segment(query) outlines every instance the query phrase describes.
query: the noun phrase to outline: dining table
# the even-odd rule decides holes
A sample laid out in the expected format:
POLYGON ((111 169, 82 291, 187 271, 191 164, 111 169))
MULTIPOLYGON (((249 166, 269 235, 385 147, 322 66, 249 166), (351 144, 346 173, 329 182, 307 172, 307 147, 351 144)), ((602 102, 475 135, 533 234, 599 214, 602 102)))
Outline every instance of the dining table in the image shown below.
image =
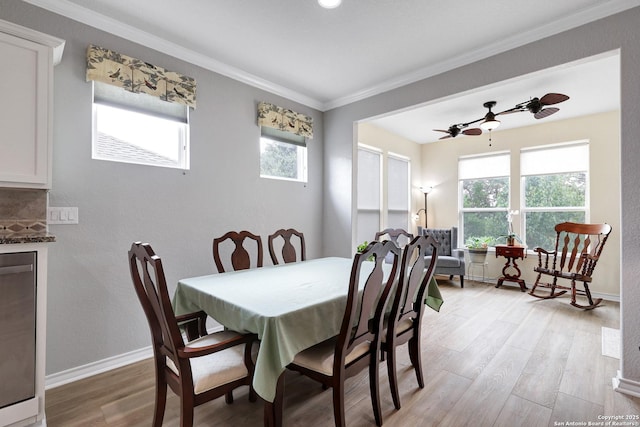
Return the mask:
MULTIPOLYGON (((172 303, 176 315, 202 310, 226 328, 242 333, 256 333, 260 343, 256 358, 253 385, 256 392, 265 402, 265 425, 281 425, 282 417, 273 401, 283 393, 285 369, 299 352, 338 334, 344 313, 353 259, 338 257, 326 257, 292 263, 179 279, 172 303)), ((425 303, 434 310, 439 310, 442 300, 436 281, 432 279, 429 286, 425 303)), ((364 262, 361 269, 360 286, 364 284, 366 276, 372 271, 375 262, 364 262)), ((392 264, 382 264, 385 274, 390 274, 392 264)))

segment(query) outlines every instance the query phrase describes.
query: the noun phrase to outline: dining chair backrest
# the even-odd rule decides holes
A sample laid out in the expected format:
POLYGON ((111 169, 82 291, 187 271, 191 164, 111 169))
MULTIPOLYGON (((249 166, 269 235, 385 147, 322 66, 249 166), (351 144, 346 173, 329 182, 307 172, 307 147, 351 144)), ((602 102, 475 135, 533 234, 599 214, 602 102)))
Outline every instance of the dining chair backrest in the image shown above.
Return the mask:
POLYGON ((161 259, 154 252, 148 243, 134 242, 129 251, 129 261, 130 271, 135 290, 142 306, 151 330, 154 352, 163 353, 177 364, 177 349, 184 346, 184 341, 179 329, 173 310, 170 297, 167 288, 166 281, 161 259))
POLYGON ((374 240, 379 241, 386 238, 394 242, 398 247, 402 248, 407 244, 413 239, 413 235, 405 230, 400 228, 395 229, 391 228, 387 228, 376 233, 374 239, 374 240))
MULTIPOLYGON (((397 324, 408 318, 413 319, 419 329, 420 326, 420 316, 424 307, 424 302, 427 288, 434 274, 437 263, 439 244, 432 236, 417 236, 404 249, 400 266, 399 284, 396 288, 396 292, 391 307, 389 325, 393 323, 397 324), (431 253, 430 259, 426 256, 431 253)), ((388 327, 388 333, 393 333, 394 328, 388 327)))
POLYGON ((253 260, 255 267, 263 267, 263 247, 261 237, 248 231, 230 231, 223 235, 213 240, 213 258, 219 273, 225 272, 225 264, 222 260, 222 245, 230 240, 233 245, 233 251, 230 256, 231 267, 234 271, 248 269, 252 267, 252 258, 249 252, 245 246, 245 242, 252 241, 252 246, 255 245, 255 251, 251 248, 255 256, 253 260))
POLYGON ((280 229, 268 236, 268 247, 271 258, 274 265, 279 264, 281 259, 284 263, 288 263, 306 260, 306 252, 304 234, 294 229, 290 228, 291 229, 280 229), (278 257, 277 245, 279 237, 282 241, 281 245, 281 258, 278 257), (291 239, 295 236, 297 239, 297 245, 299 248, 298 253, 291 239))
MULTIPOLYGON (((344 366, 345 357, 356 347, 365 342, 377 343, 377 351, 379 351, 380 333, 391 291, 397 272, 400 254, 400 249, 391 241, 371 242, 365 250, 355 255, 351 272, 345 314, 343 318, 336 348, 336 356, 334 360, 334 372, 340 365, 344 366), (394 254, 391 269, 386 279, 383 267, 388 252, 394 254), (373 262, 372 270, 365 278, 362 274, 364 262, 373 262), (364 285, 359 284, 364 279, 364 285)), ((376 350, 372 354, 377 355, 376 350)))

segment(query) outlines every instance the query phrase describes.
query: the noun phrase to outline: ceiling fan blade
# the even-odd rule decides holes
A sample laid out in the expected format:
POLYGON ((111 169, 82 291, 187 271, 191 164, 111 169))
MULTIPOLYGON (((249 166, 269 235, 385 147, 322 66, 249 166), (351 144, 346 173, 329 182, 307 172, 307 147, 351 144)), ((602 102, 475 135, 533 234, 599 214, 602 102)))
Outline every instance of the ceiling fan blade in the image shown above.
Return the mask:
POLYGON ((449 130, 435 129, 432 130, 435 131, 442 132, 446 133, 449 133, 449 130))
POLYGON ((452 138, 452 136, 451 135, 448 135, 444 136, 438 139, 440 140, 452 138))
POLYGON ((517 113, 522 112, 527 110, 524 108, 516 107, 499 113, 496 113, 495 116, 509 114, 517 113))
POLYGON ((537 119, 541 119, 549 116, 559 111, 559 108, 552 107, 550 108, 545 108, 536 113, 535 113, 534 117, 537 119))
POLYGON ((555 93, 549 93, 545 95, 540 99, 540 103, 544 105, 549 105, 556 104, 562 102, 563 102, 569 99, 569 96, 563 94, 555 93))
POLYGON ((482 133, 482 129, 480 128, 471 128, 462 131, 463 134, 472 136, 481 135, 482 133))

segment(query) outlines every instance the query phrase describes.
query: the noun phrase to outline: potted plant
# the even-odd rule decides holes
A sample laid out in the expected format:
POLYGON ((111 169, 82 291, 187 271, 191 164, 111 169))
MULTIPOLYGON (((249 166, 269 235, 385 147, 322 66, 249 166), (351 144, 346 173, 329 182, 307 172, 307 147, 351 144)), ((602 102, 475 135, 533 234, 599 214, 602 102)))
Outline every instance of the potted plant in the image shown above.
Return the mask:
POLYGON ((494 238, 487 236, 471 236, 466 239, 465 245, 469 253, 470 261, 476 263, 484 263, 489 245, 493 242, 494 238))
POLYGON ((519 237, 514 231, 512 221, 513 223, 513 216, 519 214, 519 210, 509 210, 507 214, 508 229, 508 233, 497 238, 504 238, 507 246, 514 246, 516 239, 520 244, 523 241, 519 237))
POLYGON ((500 239, 504 238, 507 246, 513 246, 515 245, 515 241, 517 241, 522 244, 522 241, 517 234, 513 233, 510 233, 506 235, 499 236, 498 239, 500 239))

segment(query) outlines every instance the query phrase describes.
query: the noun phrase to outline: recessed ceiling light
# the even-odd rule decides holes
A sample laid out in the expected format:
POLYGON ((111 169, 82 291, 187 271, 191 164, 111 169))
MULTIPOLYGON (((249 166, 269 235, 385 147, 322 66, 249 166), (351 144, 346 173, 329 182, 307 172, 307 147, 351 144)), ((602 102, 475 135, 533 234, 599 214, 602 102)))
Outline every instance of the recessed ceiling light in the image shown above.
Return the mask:
POLYGON ((337 7, 341 4, 342 0, 318 0, 318 4, 322 7, 328 9, 332 9, 337 7))

